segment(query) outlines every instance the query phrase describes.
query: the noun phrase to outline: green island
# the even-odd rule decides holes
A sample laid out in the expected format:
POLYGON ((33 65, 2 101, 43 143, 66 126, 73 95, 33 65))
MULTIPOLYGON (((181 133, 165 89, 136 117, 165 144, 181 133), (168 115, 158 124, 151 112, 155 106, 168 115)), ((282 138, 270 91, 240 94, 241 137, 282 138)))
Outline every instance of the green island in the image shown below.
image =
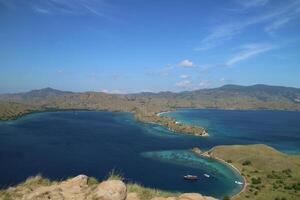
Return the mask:
POLYGON ((240 172, 246 182, 244 189, 238 194, 232 197, 232 199, 240 200, 245 199, 252 199, 257 200, 261 199, 278 200, 293 200, 300 199, 300 156, 284 154, 266 145, 260 144, 253 145, 231 145, 217 146, 208 151, 203 153, 197 148, 192 150, 197 154, 203 156, 208 156, 212 158, 217 159, 231 166, 240 172))

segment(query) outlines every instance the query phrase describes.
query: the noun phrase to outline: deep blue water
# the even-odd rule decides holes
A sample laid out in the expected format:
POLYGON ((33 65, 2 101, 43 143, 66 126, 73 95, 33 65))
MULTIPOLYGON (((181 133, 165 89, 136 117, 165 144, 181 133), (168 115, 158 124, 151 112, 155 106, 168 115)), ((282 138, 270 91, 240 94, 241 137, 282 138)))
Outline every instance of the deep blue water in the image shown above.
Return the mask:
POLYGON ((163 113, 162 115, 168 116, 175 119, 180 122, 202 126, 206 128, 211 136, 204 140, 198 141, 201 148, 204 149, 208 149, 214 146, 224 144, 256 144, 261 143, 269 145, 283 152, 291 154, 300 154, 300 112, 282 111, 260 110, 227 110, 205 109, 180 109, 174 112, 163 113))
POLYGON ((242 144, 265 143, 285 152, 300 153, 300 112, 270 111, 239 111, 182 109, 175 112, 164 114, 186 123, 196 124, 206 127, 211 137, 197 137, 171 133, 161 125, 137 123, 131 114, 127 113, 75 111, 40 113, 31 114, 14 121, 0 122, 0 186, 5 186, 18 183, 24 180, 29 176, 41 173, 45 176, 52 179, 61 179, 80 174, 84 174, 104 179, 112 169, 116 169, 129 181, 139 182, 145 186, 174 191, 191 192, 197 192, 218 197, 238 192, 242 187, 235 184, 234 180, 241 180, 240 176, 227 166, 214 160, 199 157, 187 150, 196 146, 202 149, 208 149, 216 145, 225 144, 242 144), (187 182, 183 180, 182 176, 189 173, 199 175, 200 180, 196 182, 187 182), (211 178, 204 178, 203 173, 210 174, 211 178))

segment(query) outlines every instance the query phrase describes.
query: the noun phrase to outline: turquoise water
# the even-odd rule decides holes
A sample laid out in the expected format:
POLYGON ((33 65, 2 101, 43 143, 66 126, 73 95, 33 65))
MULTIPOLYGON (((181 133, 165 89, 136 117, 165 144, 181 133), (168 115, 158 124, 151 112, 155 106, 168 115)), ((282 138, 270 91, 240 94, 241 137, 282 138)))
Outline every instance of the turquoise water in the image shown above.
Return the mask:
POLYGON ((204 139, 198 143, 203 149, 209 149, 214 146, 225 144, 256 144, 261 143, 269 145, 283 152, 291 154, 300 154, 300 112, 282 111, 258 110, 227 110, 205 109, 180 109, 175 112, 164 113, 163 116, 168 116, 184 123, 197 125, 205 127, 208 130, 210 137, 204 139))
MULTIPOLYGON (((233 178, 238 181, 243 182, 243 180, 235 170, 233 170, 227 165, 213 159, 205 157, 200 157, 196 155, 191 151, 177 150, 173 150, 171 151, 162 151, 146 152, 142 153, 142 156, 156 160, 162 162, 171 163, 169 164, 192 168, 196 171, 198 176, 200 177, 200 181, 185 184, 188 188, 189 184, 197 185, 200 188, 206 188, 206 194, 212 193, 216 196, 220 197, 225 194, 216 191, 215 185, 217 182, 223 186, 230 187, 232 184, 232 182, 228 180, 233 180, 233 178), (204 174, 208 174, 210 176, 205 178, 204 174)), ((240 185, 236 185, 236 187, 232 189, 231 194, 237 193, 244 187, 240 185)))
POLYGON ((165 114, 185 123, 198 124, 208 129, 210 137, 198 137, 181 134, 174 134, 164 127, 157 125, 136 122, 130 113, 101 112, 85 111, 73 111, 38 113, 28 115, 14 121, 0 122, 0 183, 2 187, 23 181, 29 176, 41 173, 48 178, 57 180, 80 174, 85 174, 103 180, 112 169, 119 171, 128 181, 138 182, 145 186, 166 190, 185 192, 196 192, 217 197, 234 194, 240 190, 242 186, 235 184, 236 180, 241 181, 242 177, 228 166, 212 159, 199 157, 188 150, 194 147, 199 147, 204 150, 220 144, 242 144, 263 143, 268 144, 282 151, 290 153, 299 153, 300 123, 300 112, 270 111, 235 111, 213 110, 197 110, 185 109, 165 114), (199 181, 193 182, 184 181, 182 177, 187 174, 194 174, 200 177, 199 181), (210 174, 209 178, 205 178, 204 174, 210 174))

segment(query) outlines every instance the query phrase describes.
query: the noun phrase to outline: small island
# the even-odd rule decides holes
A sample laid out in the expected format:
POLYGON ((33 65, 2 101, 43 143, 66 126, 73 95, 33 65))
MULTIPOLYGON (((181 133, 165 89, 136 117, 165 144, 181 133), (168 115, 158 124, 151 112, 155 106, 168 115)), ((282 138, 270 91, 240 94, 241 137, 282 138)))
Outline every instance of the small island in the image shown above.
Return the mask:
POLYGON ((135 118, 139 121, 158 124, 164 126, 165 126, 171 131, 178 133, 188 134, 198 136, 208 136, 208 134, 206 130, 202 127, 191 125, 189 125, 178 122, 175 120, 171 118, 155 114, 147 114, 135 113, 135 118))

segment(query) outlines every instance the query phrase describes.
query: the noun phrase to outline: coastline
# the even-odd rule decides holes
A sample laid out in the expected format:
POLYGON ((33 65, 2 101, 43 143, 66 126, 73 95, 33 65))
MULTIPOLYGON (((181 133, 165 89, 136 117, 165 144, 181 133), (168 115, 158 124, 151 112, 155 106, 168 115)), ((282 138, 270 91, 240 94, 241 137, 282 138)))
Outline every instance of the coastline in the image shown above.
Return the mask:
POLYGON ((163 111, 155 114, 158 116, 161 116, 163 114, 168 113, 173 111, 169 110, 167 111, 163 111))
MULTIPOLYGON (((294 112, 300 112, 300 108, 299 110, 295 109, 278 109, 258 108, 244 108, 246 109, 238 108, 230 108, 214 107, 216 108, 208 107, 179 107, 173 110, 162 111, 154 114, 157 116, 160 116, 165 113, 174 112, 178 110, 215 110, 234 111, 275 111, 294 112)), ((0 122, 11 121, 18 119, 24 116, 36 113, 52 112, 67 111, 102 111, 117 112, 121 112, 136 113, 133 111, 111 110, 109 109, 91 109, 85 108, 87 109, 73 108, 62 109, 58 108, 49 108, 45 109, 29 110, 23 113, 7 118, 1 118, 0 116, 0 122)))
POLYGON ((240 195, 241 194, 245 191, 248 184, 246 179, 242 174, 240 170, 232 164, 227 162, 224 160, 220 158, 216 157, 210 157, 212 158, 219 161, 235 170, 243 179, 244 182, 243 185, 242 189, 237 193, 231 196, 231 198, 234 198, 240 195))
POLYGON ((163 126, 167 128, 171 131, 175 133, 179 133, 188 135, 201 136, 205 137, 209 136, 209 135, 205 129, 206 128, 204 128, 200 126, 190 125, 179 122, 174 119, 170 117, 165 116, 161 116, 162 113, 166 113, 171 111, 163 111, 165 112, 155 113, 151 113, 147 114, 136 112, 134 114, 136 120, 147 123, 158 124, 158 125, 163 126))
POLYGON ((222 163, 229 167, 235 171, 242 177, 244 182, 243 185, 242 189, 237 193, 232 195, 231 198, 234 198, 238 196, 245 191, 248 184, 246 179, 242 174, 240 170, 232 164, 227 162, 224 160, 220 158, 213 156, 212 156, 208 153, 213 150, 216 147, 214 147, 209 150, 204 152, 200 152, 196 149, 198 149, 201 151, 199 148, 195 149, 194 147, 191 151, 193 152, 197 155, 201 157, 205 157, 213 159, 222 163))

